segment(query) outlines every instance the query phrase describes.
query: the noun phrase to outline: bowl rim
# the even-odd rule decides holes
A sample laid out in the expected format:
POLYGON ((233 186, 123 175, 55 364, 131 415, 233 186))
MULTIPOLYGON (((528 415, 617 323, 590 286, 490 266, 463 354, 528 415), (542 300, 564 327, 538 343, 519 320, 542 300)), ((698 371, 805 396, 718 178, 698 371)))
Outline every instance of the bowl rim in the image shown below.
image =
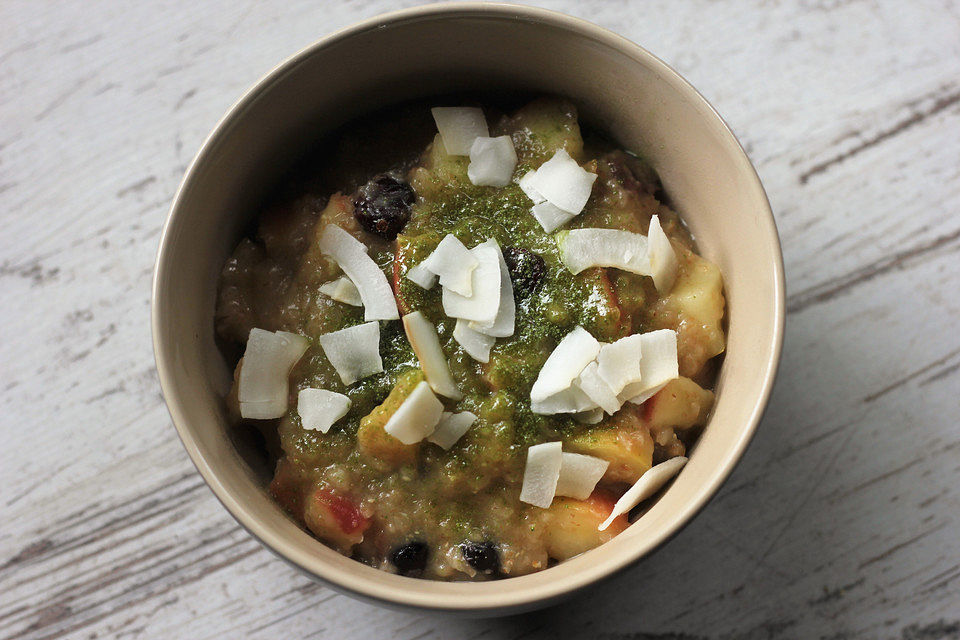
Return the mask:
MULTIPOLYGON (((624 569, 656 549, 678 533, 712 499, 740 461, 768 405, 781 359, 785 320, 785 278, 781 246, 775 218, 757 171, 730 127, 704 96, 668 64, 631 40, 596 24, 553 10, 503 3, 471 2, 445 2, 384 13, 341 28, 309 44, 276 65, 245 91, 218 121, 189 164, 175 194, 160 235, 151 288, 151 326, 153 349, 161 388, 169 413, 187 454, 215 496, 241 526, 274 554, 313 578, 320 579, 339 590, 382 604, 443 612, 494 613, 527 610, 559 600, 624 569), (762 215, 769 223, 768 241, 774 255, 773 342, 769 357, 764 361, 762 381, 748 419, 719 469, 659 534, 639 542, 630 552, 595 565, 567 580, 542 582, 537 588, 499 593, 495 582, 441 583, 452 586, 447 594, 425 593, 368 580, 357 573, 333 567, 317 556, 298 552, 286 537, 262 523, 258 517, 226 489, 215 470, 216 462, 207 459, 200 450, 178 397, 173 392, 175 374, 160 327, 165 312, 158 304, 165 263, 169 262, 174 221, 183 216, 182 201, 189 186, 196 180, 201 163, 220 138, 226 136, 249 105, 283 77, 287 70, 322 50, 354 36, 409 20, 462 18, 466 17, 491 17, 537 23, 573 32, 624 54, 633 61, 656 70, 661 80, 700 106, 726 145, 733 145, 750 184, 762 197, 762 215)), ((422 582, 416 579, 396 577, 400 580, 422 582)))

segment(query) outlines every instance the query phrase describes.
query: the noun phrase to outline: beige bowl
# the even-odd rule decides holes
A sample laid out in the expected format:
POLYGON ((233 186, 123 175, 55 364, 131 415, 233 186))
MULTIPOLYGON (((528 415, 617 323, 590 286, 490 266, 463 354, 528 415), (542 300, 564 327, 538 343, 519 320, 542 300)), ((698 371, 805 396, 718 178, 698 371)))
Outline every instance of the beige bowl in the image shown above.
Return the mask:
POLYGON ((241 98, 214 130, 191 165, 176 196, 160 242, 153 286, 153 340, 160 380, 173 421, 192 460, 219 500, 246 529, 284 560, 339 589, 381 603, 479 615, 504 614, 548 605, 633 563, 672 536, 704 506, 732 470, 750 440, 768 400, 780 354, 784 317, 784 288, 781 253, 774 220, 758 176, 734 136, 704 98, 667 65, 637 45, 592 24, 549 11, 517 6, 460 3, 416 8, 372 19, 330 35, 282 63, 241 98), (332 551, 297 526, 267 495, 264 475, 232 440, 223 400, 231 372, 214 342, 213 316, 218 273, 269 189, 318 136, 356 117, 395 102, 451 91, 500 89, 564 95, 576 101, 584 119, 605 130, 623 146, 650 158, 706 257, 718 264, 725 278, 729 327, 728 349, 719 378, 714 413, 682 473, 651 508, 626 531, 599 548, 535 574, 492 582, 450 583, 401 577, 370 568, 332 551))

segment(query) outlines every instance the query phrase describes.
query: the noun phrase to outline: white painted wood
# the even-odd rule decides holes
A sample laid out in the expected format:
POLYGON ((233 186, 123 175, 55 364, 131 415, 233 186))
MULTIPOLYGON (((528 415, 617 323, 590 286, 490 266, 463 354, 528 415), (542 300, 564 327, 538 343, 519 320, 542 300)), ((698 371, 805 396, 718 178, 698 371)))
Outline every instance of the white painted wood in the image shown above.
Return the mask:
POLYGON ((229 2, 120 3, 116 2, 7 2, 0 4, 0 343, 0 637, 100 637, 187 638, 363 637, 380 638, 522 637, 687 638, 960 638, 960 294, 960 6, 952 2, 731 2, 639 3, 562 0, 541 3, 593 20, 639 42, 678 68, 726 117, 756 162, 777 214, 786 256, 790 313, 781 375, 769 411, 751 448, 718 497, 689 527, 648 560, 561 607, 510 619, 463 621, 399 613, 359 603, 312 583, 269 554, 236 525, 202 484, 176 438, 159 395, 149 340, 149 282, 158 233, 174 188, 206 133, 244 89, 284 57, 330 30, 408 2, 229 2))

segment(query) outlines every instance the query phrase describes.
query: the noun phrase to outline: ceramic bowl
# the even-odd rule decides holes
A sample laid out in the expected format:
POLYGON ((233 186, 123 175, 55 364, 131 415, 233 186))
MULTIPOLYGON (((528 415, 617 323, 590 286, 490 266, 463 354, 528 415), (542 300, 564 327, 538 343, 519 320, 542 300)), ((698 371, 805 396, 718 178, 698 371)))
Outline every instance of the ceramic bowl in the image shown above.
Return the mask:
POLYGON ((773 385, 784 330, 784 283, 780 247, 772 213, 757 174, 733 134, 706 100, 670 67, 634 43, 590 23, 550 11, 518 6, 458 3, 420 7, 370 19, 327 36, 280 64, 244 95, 214 129, 191 164, 176 195, 161 239, 154 277, 152 305, 153 339, 159 377, 172 419, 193 462, 222 504, 251 534, 288 563, 342 591, 384 604, 474 615, 497 615, 546 606, 630 565, 672 536, 708 502, 737 463, 759 422, 773 385), (341 124, 396 103, 442 93, 474 91, 558 94, 574 100, 584 120, 651 161, 706 258, 719 265, 725 279, 729 346, 718 378, 716 406, 684 470, 644 515, 616 538, 591 551, 535 574, 489 582, 444 582, 406 578, 376 570, 334 552, 305 532, 272 501, 265 488, 269 478, 231 434, 223 398, 230 380, 229 365, 215 344, 213 316, 219 271, 270 190, 312 143, 341 124))

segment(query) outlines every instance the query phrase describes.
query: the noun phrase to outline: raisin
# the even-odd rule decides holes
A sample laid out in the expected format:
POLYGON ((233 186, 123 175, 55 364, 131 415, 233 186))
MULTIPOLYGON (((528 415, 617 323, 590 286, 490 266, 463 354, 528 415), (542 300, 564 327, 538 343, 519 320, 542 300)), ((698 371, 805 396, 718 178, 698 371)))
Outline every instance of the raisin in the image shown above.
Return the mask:
POLYGON ((410 185, 389 174, 382 174, 375 177, 360 188, 354 202, 355 206, 354 215, 359 224, 367 231, 388 240, 393 240, 410 219, 410 208, 415 200, 415 193, 410 185))
POLYGON ((419 575, 426 567, 429 551, 426 543, 419 541, 412 541, 403 544, 395 548, 390 555, 390 561, 396 568, 400 575, 411 576, 419 575))
POLYGON ((480 542, 467 541, 460 545, 462 555, 467 563, 472 567, 478 571, 485 574, 495 574, 499 572, 500 564, 499 554, 495 545, 490 541, 480 542))
POLYGON ((513 247, 507 247, 503 249, 504 259, 508 267, 515 292, 523 296, 534 293, 543 284, 546 274, 546 265, 544 259, 538 254, 523 248, 513 247))

